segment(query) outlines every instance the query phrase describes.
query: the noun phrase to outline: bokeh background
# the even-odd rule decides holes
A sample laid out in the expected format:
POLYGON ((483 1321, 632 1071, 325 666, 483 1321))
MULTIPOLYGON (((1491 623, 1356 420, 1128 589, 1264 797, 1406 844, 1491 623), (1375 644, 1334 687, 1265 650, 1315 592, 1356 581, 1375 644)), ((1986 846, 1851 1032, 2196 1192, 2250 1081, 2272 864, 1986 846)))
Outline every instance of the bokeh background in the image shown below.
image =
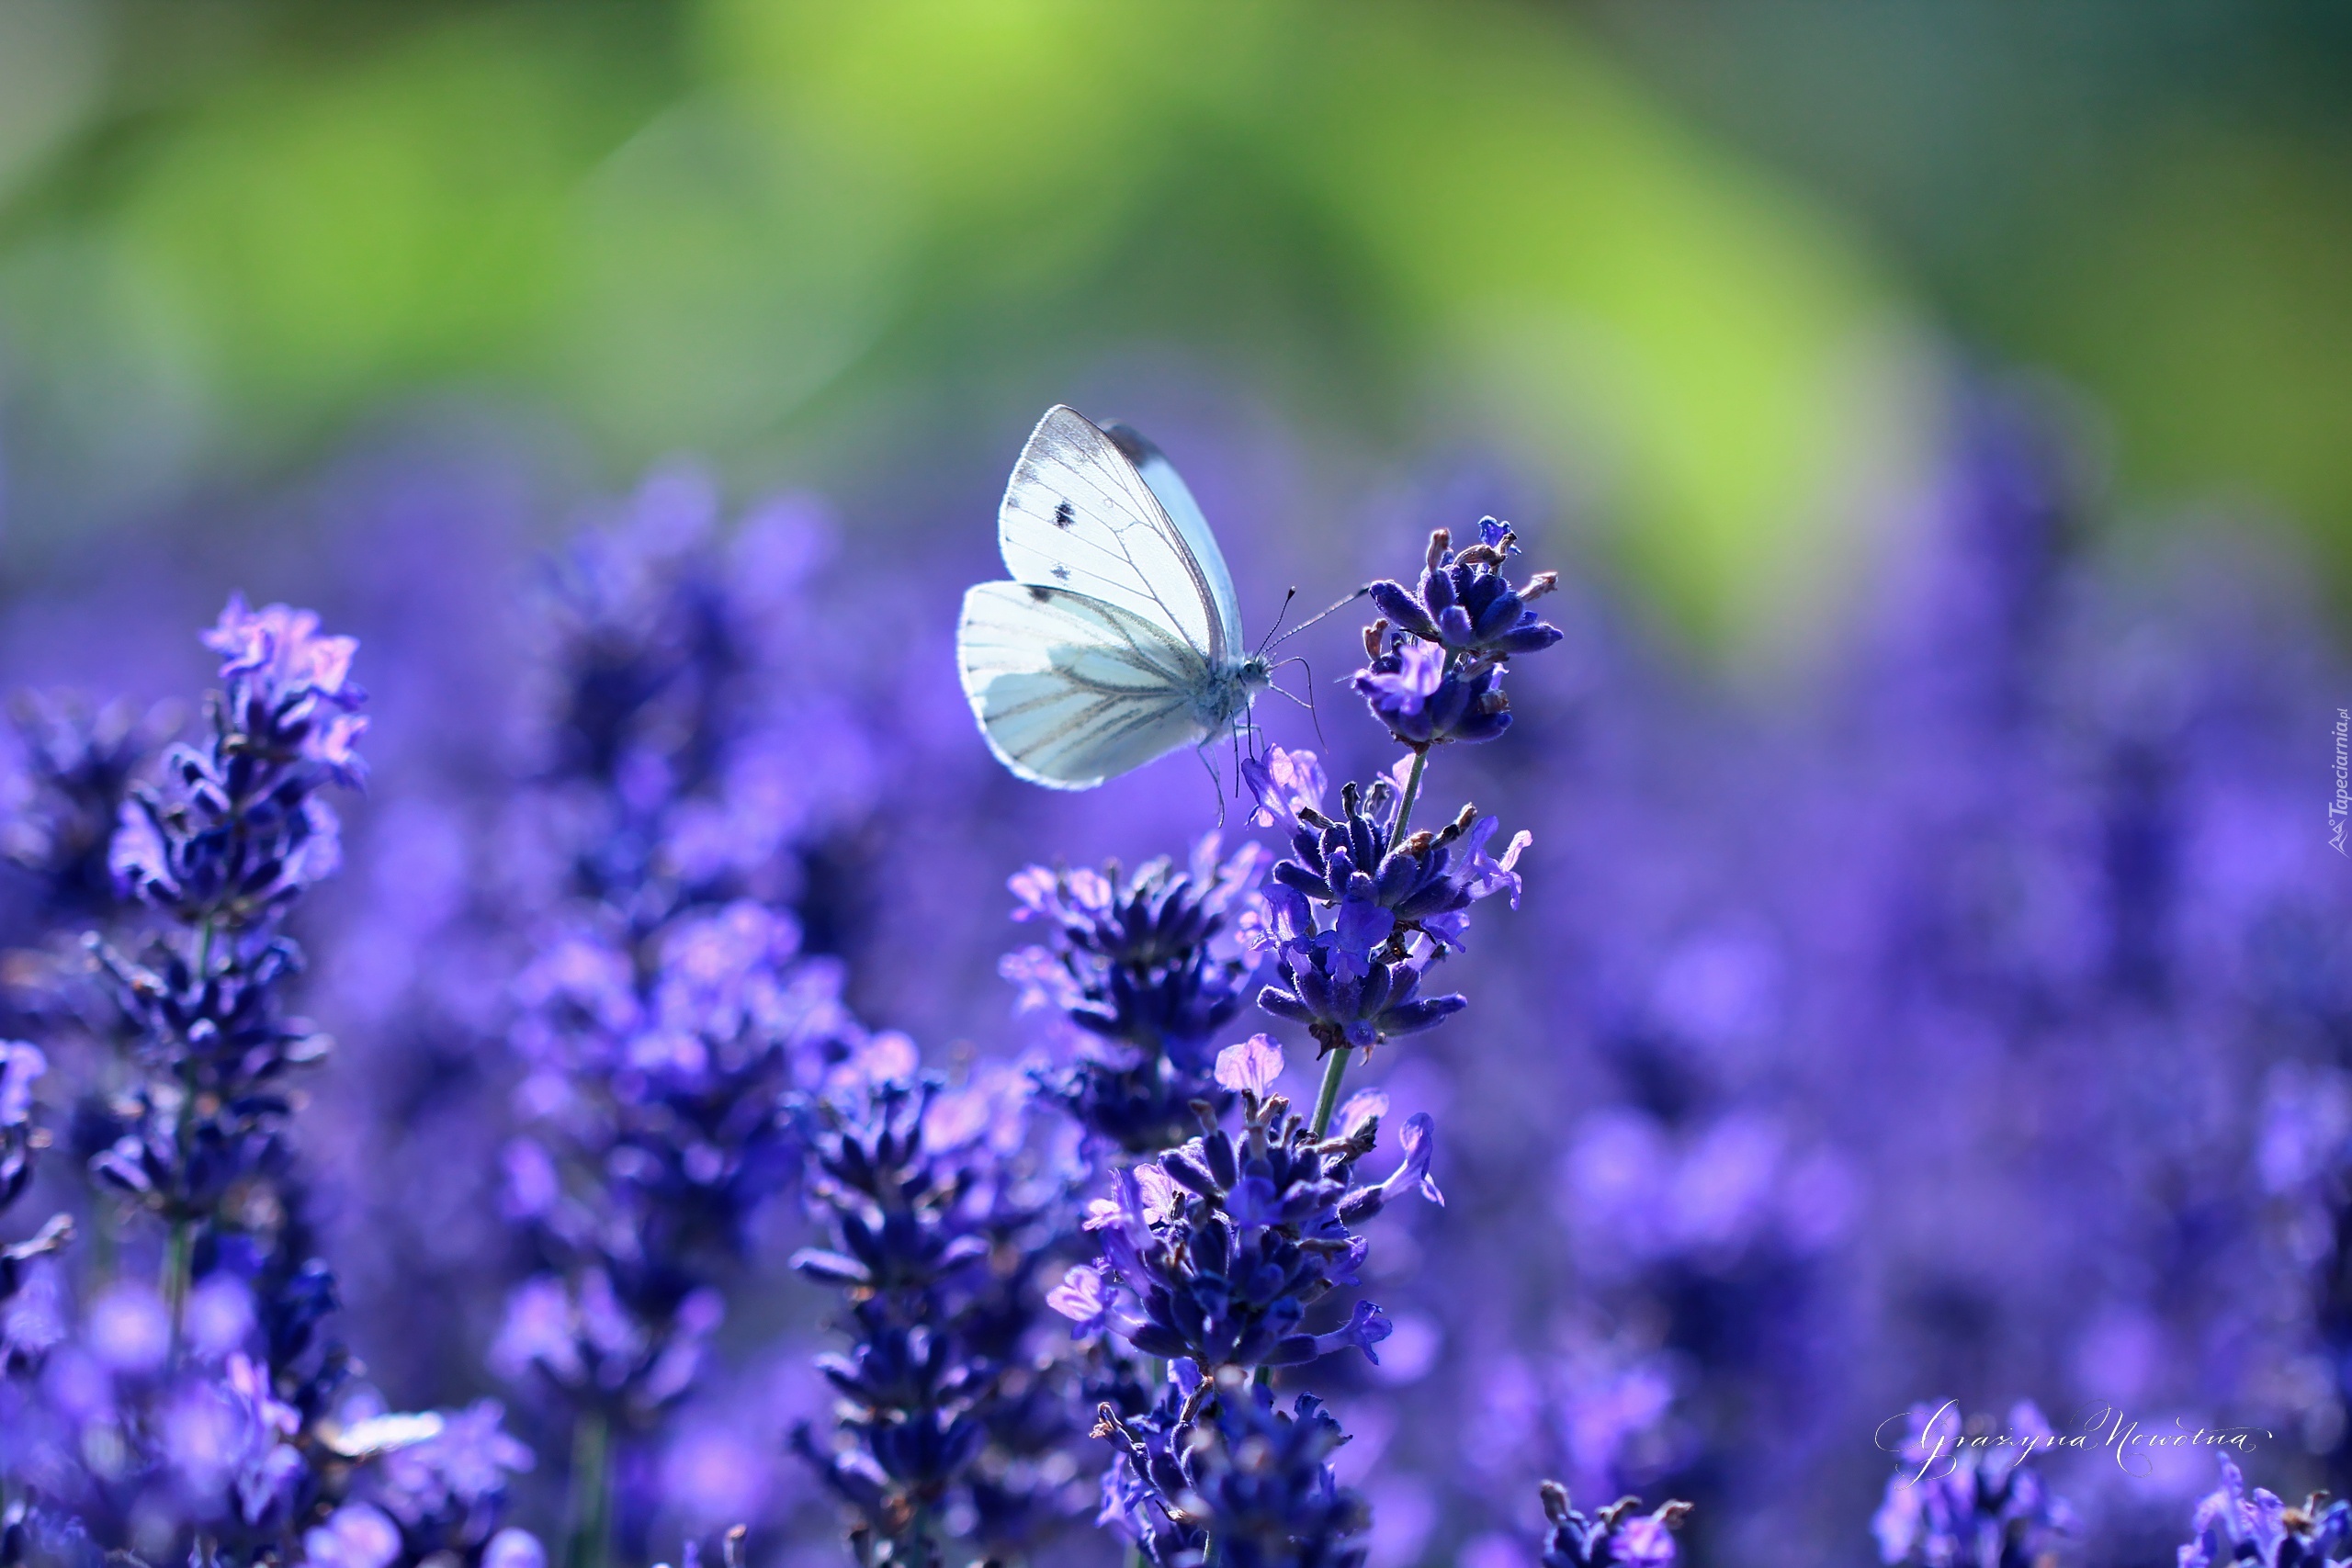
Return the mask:
MULTIPOLYGON (((344 879, 313 917, 313 1010, 345 1043, 308 1110, 355 1345, 410 1404, 495 1391, 497 1044, 515 955, 481 915, 533 710, 532 562, 656 469, 705 473, 725 515, 779 492, 831 538, 799 652, 855 742, 830 748, 793 901, 865 1016, 940 1053, 1013 1049, 1001 879, 1028 860, 1175 851, 1216 816, 1197 764, 1180 757, 1088 797, 1046 798, 997 774, 968 728, 947 652, 961 587, 992 574, 994 499, 1029 424, 1054 400, 1145 427, 1187 473, 1233 558, 1249 622, 1411 568, 1426 529, 1501 513, 1566 578, 1567 650, 1517 680, 1509 741, 1444 763, 1442 783, 1536 831, 1529 898, 1463 966, 1478 1010, 1374 1067, 1446 1128, 1450 1210, 1414 1216, 1382 1285, 1406 1330, 1382 1375, 1338 1378, 1379 1521, 1374 1565, 1532 1562, 1534 1476, 1694 1496, 1702 1562, 1870 1562, 1880 1422, 1920 1397, 2267 1427, 2255 1478, 2280 1491, 2349 1480, 2335 1235, 2352 1095, 2351 880, 2327 844, 2352 521, 2352 21, 2320 7, 1575 5, 338 4, 7 2, 0 34, 0 681, 159 698, 206 678, 194 637, 230 588, 314 604, 362 639, 378 770, 344 879)), ((671 1534, 756 1516, 812 1562, 830 1553, 822 1509, 780 1438, 809 1400, 787 1285, 730 1327, 736 1363, 659 1461, 671 1534)), ((2165 1562, 2212 1470, 2203 1454, 2137 1477, 2105 1459, 2052 1461, 2091 1562, 2165 1562)), ((1320 714, 1270 713, 1276 738, 1369 760, 1374 739, 1339 688, 1354 631, 1336 620, 1304 637, 1320 714)))

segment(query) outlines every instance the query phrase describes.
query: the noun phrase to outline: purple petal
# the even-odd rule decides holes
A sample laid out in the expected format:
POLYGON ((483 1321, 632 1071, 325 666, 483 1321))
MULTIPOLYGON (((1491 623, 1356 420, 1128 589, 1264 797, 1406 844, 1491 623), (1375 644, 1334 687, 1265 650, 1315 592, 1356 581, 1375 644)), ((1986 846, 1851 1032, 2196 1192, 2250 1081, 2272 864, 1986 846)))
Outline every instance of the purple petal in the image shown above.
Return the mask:
POLYGON ((1270 1035, 1260 1033, 1242 1043, 1223 1048, 1216 1061, 1216 1082, 1227 1089, 1265 1097, 1284 1068, 1284 1057, 1281 1047, 1270 1035))
POLYGON ((1109 1304, 1102 1272, 1096 1267, 1080 1265, 1069 1269, 1059 1284, 1046 1293, 1046 1303, 1055 1311, 1073 1322, 1073 1337, 1093 1331, 1101 1326, 1109 1304))

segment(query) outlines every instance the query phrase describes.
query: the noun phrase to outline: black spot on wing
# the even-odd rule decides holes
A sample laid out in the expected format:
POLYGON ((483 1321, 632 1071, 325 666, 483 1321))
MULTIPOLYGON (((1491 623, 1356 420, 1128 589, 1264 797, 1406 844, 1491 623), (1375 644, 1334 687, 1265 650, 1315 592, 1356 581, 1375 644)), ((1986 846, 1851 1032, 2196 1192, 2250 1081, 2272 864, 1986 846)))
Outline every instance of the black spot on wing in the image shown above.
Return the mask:
POLYGON ((1038 585, 1027 585, 1027 592, 1032 601, 1042 604, 1050 602, 1053 596, 1052 591, 1038 585))
POLYGON ((1057 527, 1067 529, 1073 525, 1075 515, 1074 509, 1069 500, 1064 499, 1057 502, 1053 520, 1057 527))
POLYGON ((1071 575, 1069 568, 1065 565, 1057 563, 1050 569, 1051 575, 1060 581, 1068 581, 1071 575))

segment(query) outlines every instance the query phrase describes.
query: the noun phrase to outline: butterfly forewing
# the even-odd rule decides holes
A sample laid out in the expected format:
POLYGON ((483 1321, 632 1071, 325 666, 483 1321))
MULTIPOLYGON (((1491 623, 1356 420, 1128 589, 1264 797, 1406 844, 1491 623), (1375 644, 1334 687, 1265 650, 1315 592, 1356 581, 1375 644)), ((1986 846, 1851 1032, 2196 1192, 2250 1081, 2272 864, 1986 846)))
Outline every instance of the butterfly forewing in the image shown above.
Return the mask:
POLYGON ((1017 464, 1000 510, 1000 544, 1007 568, 1017 582, 1083 594, 1181 636, 1208 670, 1219 669, 1230 659, 1238 631, 1229 625, 1231 589, 1213 538, 1198 525, 1204 551, 1190 542, 1135 466, 1102 430, 1067 406, 1057 405, 1039 422, 1017 464))
POLYGON ((1038 585, 991 581, 967 591, 957 637, 962 684, 993 753, 1018 776, 1053 788, 1084 789, 1204 737, 1194 697, 1212 679, 1201 651, 1146 617, 1097 597, 1038 585))
POLYGON ((1190 550, 1210 593, 1213 610, 1224 632, 1227 655, 1238 654, 1243 645, 1237 600, 1230 575, 1219 547, 1201 508, 1175 468, 1148 438, 1124 423, 1113 422, 1100 428, 1129 460, 1158 500, 1190 550))

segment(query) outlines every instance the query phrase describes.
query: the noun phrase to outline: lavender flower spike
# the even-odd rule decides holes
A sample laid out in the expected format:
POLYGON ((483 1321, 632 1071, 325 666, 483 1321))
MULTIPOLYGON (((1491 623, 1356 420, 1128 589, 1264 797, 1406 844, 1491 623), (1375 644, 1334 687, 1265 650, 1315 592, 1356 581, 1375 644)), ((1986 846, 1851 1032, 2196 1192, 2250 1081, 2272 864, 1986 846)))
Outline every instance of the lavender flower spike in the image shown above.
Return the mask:
POLYGON ((0 1041, 0 1209, 5 1209, 21 1191, 30 1178, 30 1156, 38 1135, 33 1121, 32 1082, 45 1074, 48 1065, 44 1053, 28 1042, 0 1041))
POLYGON ((273 728, 295 746, 300 755, 327 768, 339 782, 356 788, 365 777, 365 762, 352 750, 368 721, 356 711, 366 696, 347 677, 358 641, 351 637, 320 635, 318 615, 280 604, 249 611, 241 594, 232 594, 214 629, 202 635, 203 645, 224 657, 219 675, 229 683, 230 704, 268 709, 273 728))
POLYGON ((1552 1527, 1542 1559, 1544 1568, 1669 1568, 1679 1558, 1672 1533, 1692 1509, 1688 1502, 1669 1501, 1648 1515, 1639 1514, 1640 1502, 1626 1496, 1589 1517, 1573 1508, 1567 1490, 1556 1482, 1545 1481, 1541 1489, 1544 1508, 1552 1527))
POLYGON ((1272 1390, 1228 1367, 1205 1389, 1189 1378, 1172 1382, 1153 1413, 1126 1419, 1104 1404, 1095 1433, 1119 1446, 1120 1461, 1106 1480, 1103 1520, 1119 1528, 1156 1568, 1199 1568, 1213 1544, 1217 1560, 1238 1568, 1362 1568, 1370 1511, 1361 1495, 1339 1484, 1329 1461, 1347 1437, 1314 1395, 1300 1394, 1287 1414, 1276 1406, 1272 1390))
POLYGON ((1263 1011, 1306 1025, 1319 1045, 1318 1055, 1349 1047, 1371 1048, 1385 1039, 1423 1032, 1469 1005, 1459 994, 1420 997, 1421 974, 1434 949, 1395 953, 1395 943, 1383 938, 1376 955, 1354 944, 1346 927, 1318 931, 1306 900, 1285 886, 1269 891, 1280 983, 1261 987, 1257 1003, 1263 1011))
POLYGON ((1502 658, 1542 650, 1562 640, 1561 630, 1543 622, 1529 604, 1557 588, 1556 573, 1539 573, 1523 587, 1512 588, 1503 570, 1509 558, 1519 553, 1514 531, 1489 516, 1479 523, 1480 543, 1453 552, 1448 530, 1439 529, 1431 534, 1427 567, 1415 592, 1391 580, 1372 583, 1367 592, 1379 610, 1404 633, 1453 653, 1502 658))
MULTIPOLYGON (((48 1069, 45 1055, 30 1043, 0 1041, 0 1212, 5 1212, 22 1192, 31 1179, 31 1154, 47 1137, 35 1122, 31 1084, 48 1069)), ((22 1283, 23 1264, 62 1247, 74 1234, 71 1216, 58 1213, 28 1240, 0 1247, 0 1314, 22 1283)), ((0 1324, 0 1373, 17 1357, 12 1335, 0 1324)))
POLYGON ((1898 1452, 1898 1466, 1872 1523, 1883 1563, 1932 1567, 1953 1562, 1983 1563, 1996 1568, 2032 1568, 2052 1556, 2075 1529, 2072 1509, 2046 1488, 2030 1459, 2036 1445, 2046 1446, 2052 1432, 2036 1406, 2022 1401, 2009 1414, 2009 1429, 2018 1441, 2003 1446, 1960 1444, 1963 1432, 1985 1433, 1992 1424, 1982 1417, 1963 1425, 1956 1401, 1935 1406, 1915 1405, 1909 1415, 1906 1439, 1898 1452))
POLYGON ((1385 779, 1366 791, 1351 782, 1341 791, 1341 813, 1336 819, 1303 801, 1296 806, 1291 856, 1274 864, 1273 880, 1317 903, 1336 908, 1333 929, 1351 973, 1360 973, 1380 945, 1424 931, 1443 947, 1460 951, 1470 907, 1478 900, 1507 891, 1516 909, 1521 888, 1515 864, 1532 839, 1525 830, 1515 836, 1499 861, 1486 854, 1485 846, 1498 829, 1498 820, 1466 804, 1444 828, 1400 836, 1396 829, 1399 801, 1385 779))
POLYGON ((1385 617, 1365 631, 1366 667, 1356 673, 1352 684, 1396 740, 1419 752, 1446 741, 1476 742, 1496 739, 1511 723, 1508 701, 1498 682, 1511 656, 1540 651, 1561 640, 1561 630, 1542 621, 1528 604, 1555 588, 1557 575, 1546 572, 1514 589, 1502 569, 1517 549, 1513 532, 1490 517, 1481 521, 1481 542, 1456 553, 1446 530, 1432 532, 1424 572, 1415 592, 1395 581, 1376 581, 1367 590, 1385 617))
POLYGON ((1242 1009, 1253 966, 1244 934, 1265 924, 1259 885, 1270 858, 1259 845, 1246 844, 1227 858, 1214 831, 1197 841, 1186 870, 1159 858, 1127 874, 1116 863, 1074 870, 1031 866, 1012 878, 1016 919, 1043 928, 1043 942, 1006 956, 999 971, 1022 987, 1022 1009, 1057 1008, 1084 1037, 1073 1066, 1040 1076, 1040 1087, 1093 1135, 1135 1154, 1156 1152, 1183 1139, 1192 1124, 1190 1104, 1203 1098, 1220 1109, 1232 1098, 1213 1077, 1207 1041, 1242 1009))
MULTIPOLYGON (((1299 1364, 1351 1346, 1374 1359, 1390 1326, 1376 1308, 1360 1303, 1345 1327, 1320 1336, 1303 1330, 1306 1309, 1336 1289, 1352 1283, 1369 1242, 1351 1228, 1351 1218, 1367 1218, 1384 1203, 1387 1188, 1352 1186, 1352 1168, 1376 1143, 1379 1121, 1370 1117, 1346 1138, 1317 1141, 1283 1096, 1262 1096, 1251 1082, 1271 1082, 1278 1069, 1279 1049, 1261 1038, 1223 1054, 1245 1111, 1238 1133, 1210 1126, 1201 1136, 1153 1162, 1114 1173, 1114 1197, 1091 1206, 1089 1222, 1102 1247, 1102 1262, 1092 1282, 1068 1277, 1057 1309, 1088 1325, 1110 1330, 1147 1355, 1186 1359, 1205 1370, 1299 1364)), ((1427 1175, 1427 1127, 1419 1148, 1395 1180, 1421 1181, 1427 1175)))
MULTIPOLYGON (((107 856, 124 888, 162 916, 135 953, 88 938, 121 1011, 125 1088, 97 1116, 91 1176, 165 1224, 158 1289, 128 1273, 85 1304, 73 1354, 102 1381, 41 1413, 59 1440, 48 1496, 74 1498, 73 1529, 23 1513, 25 1535, 62 1540, 77 1531, 96 1550, 231 1568, 300 1560, 360 1568, 433 1559, 468 1568, 495 1525, 502 1472, 529 1462, 488 1406, 461 1418, 385 1412, 324 1322, 336 1306, 334 1277, 314 1256, 287 1124, 293 1108, 284 1080, 325 1054, 325 1038, 282 1010, 302 954, 281 928, 288 907, 337 863, 337 829, 324 786, 360 781, 361 694, 348 678, 355 641, 320 634, 315 615, 276 604, 255 613, 235 599, 205 641, 224 658, 202 742, 171 749, 159 784, 131 791, 107 856), (473 1440, 466 1453, 444 1446, 437 1479, 427 1453, 457 1420, 473 1440)), ((0 1108, 13 1121, 23 1059, 12 1047, 0 1108)))
POLYGON ((2222 1486, 2200 1501, 2193 1517, 2192 1539, 2179 1548, 2177 1568, 2320 1568, 2352 1557, 2352 1500, 2328 1501, 2324 1495, 2312 1495, 2301 1508, 2290 1507, 2267 1489, 2248 1490, 2236 1465, 2224 1454, 2219 1460, 2222 1474, 2222 1486))
MULTIPOLYGON (((222 654, 225 688, 208 698, 209 736, 201 746, 175 745, 166 753, 163 784, 137 789, 126 802, 109 858, 125 889, 167 916, 172 925, 135 957, 90 939, 139 1042, 145 1074, 119 1106, 121 1135, 92 1162, 94 1174, 169 1221, 175 1237, 164 1293, 175 1313, 189 1286, 187 1245, 252 1185, 276 1185, 287 1162, 281 1134, 288 1105, 276 1086, 290 1070, 322 1058, 328 1043, 304 1021, 281 1015, 283 988, 301 969, 300 951, 277 929, 285 908, 339 863, 337 818, 320 793, 329 782, 356 783, 362 770, 351 746, 361 730, 361 692, 348 680, 355 639, 319 635, 315 615, 276 604, 255 614, 234 597, 205 643, 222 654)), ((285 1258, 270 1267, 290 1280, 300 1260, 285 1258)))
MULTIPOLYGON (((873 1053, 873 1073, 791 1108, 810 1162, 806 1189, 811 1212, 833 1246, 801 1249, 792 1261, 804 1277, 844 1291, 850 1346, 817 1363, 839 1397, 833 1432, 825 1442, 804 1425, 792 1442, 853 1513, 852 1542, 860 1563, 934 1568, 945 1518, 968 1518, 965 1531, 996 1552, 1018 1551, 1042 1505, 1031 1450, 1064 1435, 1025 1401, 1020 1346, 1027 1323, 1023 1280, 1012 1261, 1042 1250, 1041 1192, 1029 1193, 990 1135, 950 1141, 938 1129, 976 1123, 952 1099, 983 1092, 974 1088, 950 1091, 904 1061, 873 1053)), ((1085 1278, 1074 1272, 1050 1303, 1070 1317, 1094 1307, 1085 1278)), ((1016 1102, 1000 1112, 1016 1125, 976 1130, 1016 1134, 1024 1106, 1016 1102)))

